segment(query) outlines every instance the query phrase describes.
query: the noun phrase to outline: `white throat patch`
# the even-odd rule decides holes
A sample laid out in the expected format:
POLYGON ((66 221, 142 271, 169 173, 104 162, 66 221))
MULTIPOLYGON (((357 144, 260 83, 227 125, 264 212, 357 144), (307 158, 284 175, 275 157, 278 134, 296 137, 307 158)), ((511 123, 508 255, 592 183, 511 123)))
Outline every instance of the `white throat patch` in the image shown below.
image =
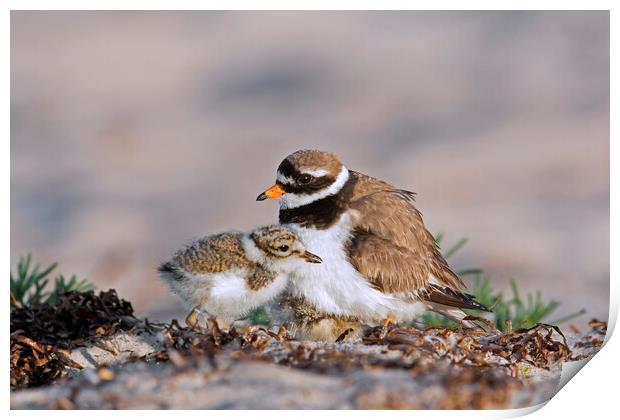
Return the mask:
POLYGON ((337 193, 340 191, 349 178, 349 172, 347 168, 343 166, 335 181, 328 187, 311 194, 301 194, 285 193, 280 199, 280 207, 284 209, 290 209, 303 206, 337 193))

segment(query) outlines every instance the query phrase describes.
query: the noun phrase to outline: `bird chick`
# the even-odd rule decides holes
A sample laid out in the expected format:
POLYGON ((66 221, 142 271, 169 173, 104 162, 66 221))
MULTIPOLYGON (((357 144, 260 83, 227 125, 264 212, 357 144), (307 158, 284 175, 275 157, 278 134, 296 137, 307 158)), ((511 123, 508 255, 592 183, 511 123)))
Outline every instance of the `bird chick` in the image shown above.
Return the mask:
POLYGON ((252 310, 266 303, 284 290, 287 284, 289 274, 297 270, 300 265, 322 262, 320 257, 307 251, 298 236, 288 228, 276 225, 259 228, 249 233, 235 232, 227 232, 198 239, 176 252, 170 260, 161 264, 158 268, 159 275, 174 293, 180 296, 193 310, 187 318, 195 320, 194 315, 196 310, 226 322, 230 322, 244 317, 252 310))

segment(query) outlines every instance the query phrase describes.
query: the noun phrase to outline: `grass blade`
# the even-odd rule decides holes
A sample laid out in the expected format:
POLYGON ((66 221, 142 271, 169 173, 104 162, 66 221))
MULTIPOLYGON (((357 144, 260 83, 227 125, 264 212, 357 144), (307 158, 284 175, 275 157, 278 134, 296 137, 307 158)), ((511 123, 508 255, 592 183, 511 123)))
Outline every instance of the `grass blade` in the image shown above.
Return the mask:
POLYGON ((444 253, 444 259, 448 259, 452 256, 459 250, 468 242, 468 238, 462 238, 454 245, 444 253))

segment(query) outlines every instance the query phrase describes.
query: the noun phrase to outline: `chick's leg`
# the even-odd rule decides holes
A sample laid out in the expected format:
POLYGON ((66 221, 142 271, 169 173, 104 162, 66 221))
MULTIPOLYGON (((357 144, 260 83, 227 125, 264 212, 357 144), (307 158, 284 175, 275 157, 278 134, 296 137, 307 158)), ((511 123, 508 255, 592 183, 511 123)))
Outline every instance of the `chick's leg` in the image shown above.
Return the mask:
POLYGON ((394 324, 396 320, 396 316, 392 313, 389 313, 383 323, 381 334, 382 338, 386 336, 388 332, 389 327, 393 324, 394 324))
POLYGON ((198 316, 201 312, 198 306, 195 306, 191 311, 186 317, 185 322, 187 326, 193 329, 197 326, 198 326, 198 316))

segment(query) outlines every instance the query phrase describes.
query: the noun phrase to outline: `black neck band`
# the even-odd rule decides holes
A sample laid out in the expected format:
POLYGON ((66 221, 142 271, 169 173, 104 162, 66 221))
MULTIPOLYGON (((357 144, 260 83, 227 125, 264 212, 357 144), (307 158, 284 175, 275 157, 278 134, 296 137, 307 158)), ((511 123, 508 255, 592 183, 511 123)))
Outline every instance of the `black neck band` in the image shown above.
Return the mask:
POLYGON ((290 223, 299 224, 301 227, 314 228, 322 230, 328 228, 335 223, 347 208, 352 196, 353 188, 358 178, 351 172, 349 178, 341 189, 337 193, 296 208, 286 209, 281 209, 279 213, 279 223, 284 224, 290 223))

